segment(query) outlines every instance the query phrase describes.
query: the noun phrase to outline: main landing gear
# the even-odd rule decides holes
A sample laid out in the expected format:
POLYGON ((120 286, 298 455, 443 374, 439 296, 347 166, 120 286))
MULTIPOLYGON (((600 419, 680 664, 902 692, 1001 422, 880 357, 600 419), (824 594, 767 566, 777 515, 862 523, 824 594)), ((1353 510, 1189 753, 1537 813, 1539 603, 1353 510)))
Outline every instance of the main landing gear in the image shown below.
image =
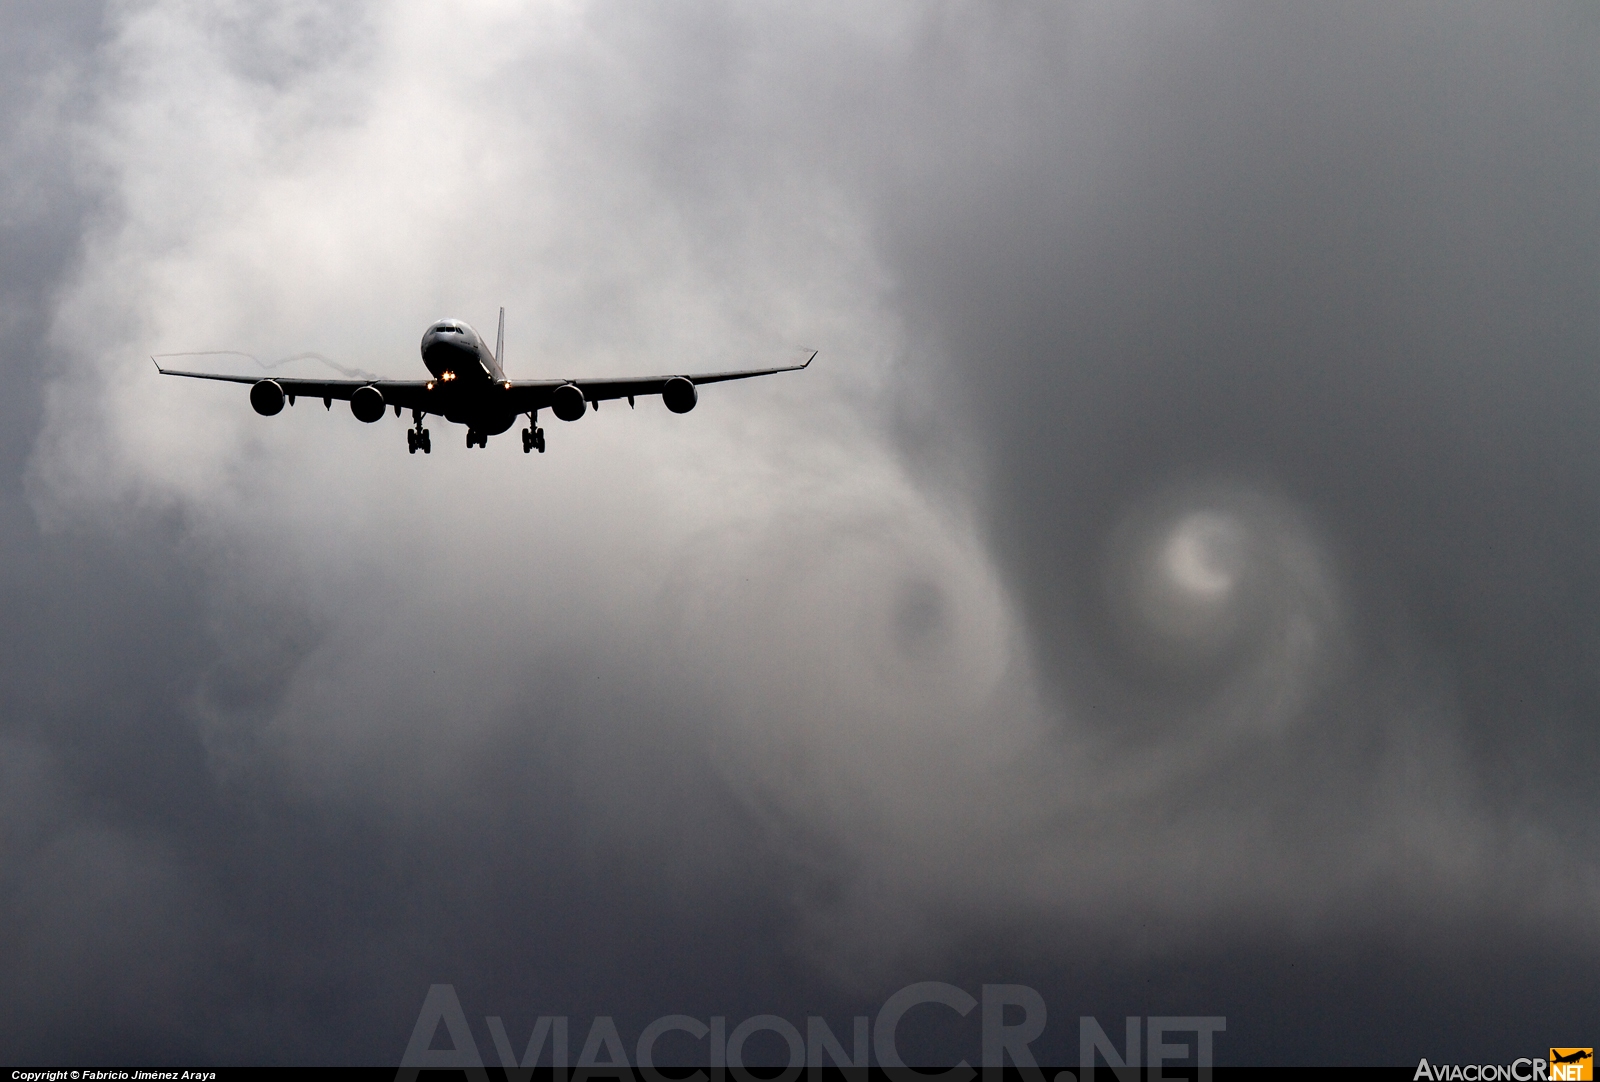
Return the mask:
POLYGON ((524 453, 529 453, 536 448, 541 453, 545 453, 545 434, 543 429, 537 425, 537 410, 528 414, 530 426, 521 430, 522 442, 524 453))
POLYGON ((409 453, 414 454, 420 449, 426 454, 431 454, 431 443, 429 431, 422 427, 422 410, 413 410, 414 427, 408 430, 407 436, 409 453))

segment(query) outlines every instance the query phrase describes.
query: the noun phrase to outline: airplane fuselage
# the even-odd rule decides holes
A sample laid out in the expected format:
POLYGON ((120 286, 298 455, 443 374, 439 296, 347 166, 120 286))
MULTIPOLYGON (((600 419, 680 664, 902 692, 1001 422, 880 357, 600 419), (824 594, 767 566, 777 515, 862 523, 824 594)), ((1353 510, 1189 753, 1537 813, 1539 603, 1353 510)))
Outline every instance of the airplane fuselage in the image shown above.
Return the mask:
POLYGON ((506 377, 499 361, 471 326, 459 320, 442 320, 429 327, 421 340, 421 351, 424 364, 436 379, 480 384, 503 383, 506 377))
POLYGON ((497 435, 509 429, 516 420, 517 412, 509 402, 508 385, 499 360, 471 326, 460 320, 446 319, 429 326, 420 343, 423 363, 434 378, 429 385, 429 391, 440 397, 445 418, 484 435, 497 435))

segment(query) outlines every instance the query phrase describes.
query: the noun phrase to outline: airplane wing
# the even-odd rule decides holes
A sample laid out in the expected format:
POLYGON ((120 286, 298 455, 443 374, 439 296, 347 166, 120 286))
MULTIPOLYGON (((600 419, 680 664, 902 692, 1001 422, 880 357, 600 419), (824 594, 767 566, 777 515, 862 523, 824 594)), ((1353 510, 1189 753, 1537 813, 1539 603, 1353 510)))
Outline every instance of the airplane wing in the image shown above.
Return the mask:
MULTIPOLYGON (((511 381, 504 385, 514 412, 522 413, 553 407, 558 389, 572 385, 581 390, 584 401, 591 403, 608 400, 662 394, 674 380, 686 380, 695 386, 805 369, 817 355, 816 350, 801 364, 770 368, 648 377, 511 381)), ((425 413, 440 412, 438 400, 429 394, 431 381, 368 380, 356 379, 319 380, 260 375, 229 375, 163 368, 156 357, 152 359, 161 374, 253 385, 267 378, 278 384, 292 403, 297 398, 322 399, 326 405, 335 399, 349 401, 356 390, 371 385, 381 391, 385 405, 404 410, 421 410, 425 413)))
POLYGON ((805 369, 818 354, 813 350, 807 360, 799 364, 770 368, 703 373, 689 373, 644 377, 510 381, 509 390, 518 413, 552 407, 556 390, 566 386, 577 386, 582 392, 584 400, 591 403, 626 398, 662 394, 672 380, 686 380, 695 386, 805 369))
POLYGON ((322 399, 328 405, 335 399, 348 401, 356 390, 365 386, 375 386, 382 392, 385 404, 405 409, 421 409, 428 413, 426 381, 368 380, 318 380, 280 377, 272 375, 227 375, 163 368, 157 359, 152 358, 161 374, 253 385, 264 379, 271 379, 280 386, 291 402, 297 398, 322 399))

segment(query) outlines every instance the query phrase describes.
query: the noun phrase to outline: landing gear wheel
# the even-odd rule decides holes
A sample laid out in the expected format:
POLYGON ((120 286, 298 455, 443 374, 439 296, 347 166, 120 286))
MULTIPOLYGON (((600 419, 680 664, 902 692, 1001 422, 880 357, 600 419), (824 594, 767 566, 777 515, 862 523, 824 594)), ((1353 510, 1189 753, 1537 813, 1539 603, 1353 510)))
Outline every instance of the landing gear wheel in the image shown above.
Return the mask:
POLYGON ((428 430, 422 426, 423 412, 419 410, 413 410, 413 427, 407 431, 408 453, 415 454, 419 448, 426 454, 431 453, 431 444, 428 430))
POLYGON ((537 450, 541 454, 545 452, 545 434, 543 428, 536 428, 533 430, 532 443, 537 450))
POLYGON ((530 453, 534 445, 533 430, 526 428, 521 430, 522 445, 524 453, 530 453))
POLYGON ((477 446, 486 448, 486 437, 474 430, 469 429, 466 438, 466 445, 469 449, 477 446))

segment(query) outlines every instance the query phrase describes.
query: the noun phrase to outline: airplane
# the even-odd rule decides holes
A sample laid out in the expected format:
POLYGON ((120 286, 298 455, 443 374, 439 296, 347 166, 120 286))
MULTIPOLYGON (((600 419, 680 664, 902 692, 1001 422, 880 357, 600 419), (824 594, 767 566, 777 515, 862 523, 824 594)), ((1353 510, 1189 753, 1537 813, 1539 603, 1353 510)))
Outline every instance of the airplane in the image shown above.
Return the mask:
POLYGON ((391 407, 398 418, 403 408, 412 411, 413 424, 407 435, 409 452, 431 454, 430 433, 423 425, 424 416, 434 414, 467 427, 466 447, 486 448, 488 437, 508 431, 520 415, 526 415, 530 424, 521 431, 523 452, 545 451, 545 432, 538 424, 538 412, 545 407, 566 422, 581 419, 591 406, 597 412, 601 401, 627 398, 631 409, 636 397, 659 394, 672 413, 687 413, 698 403, 698 386, 807 368, 818 352, 814 350, 802 364, 769 368, 694 374, 593 379, 510 380, 502 367, 506 310, 501 307, 496 349, 491 353, 478 333, 461 319, 439 319, 426 330, 420 344, 422 359, 432 378, 426 380, 257 378, 163 368, 158 356, 151 357, 160 374, 250 384, 249 400, 257 413, 272 417, 298 397, 321 398, 327 410, 334 399, 348 401, 357 420, 374 423, 391 407))

